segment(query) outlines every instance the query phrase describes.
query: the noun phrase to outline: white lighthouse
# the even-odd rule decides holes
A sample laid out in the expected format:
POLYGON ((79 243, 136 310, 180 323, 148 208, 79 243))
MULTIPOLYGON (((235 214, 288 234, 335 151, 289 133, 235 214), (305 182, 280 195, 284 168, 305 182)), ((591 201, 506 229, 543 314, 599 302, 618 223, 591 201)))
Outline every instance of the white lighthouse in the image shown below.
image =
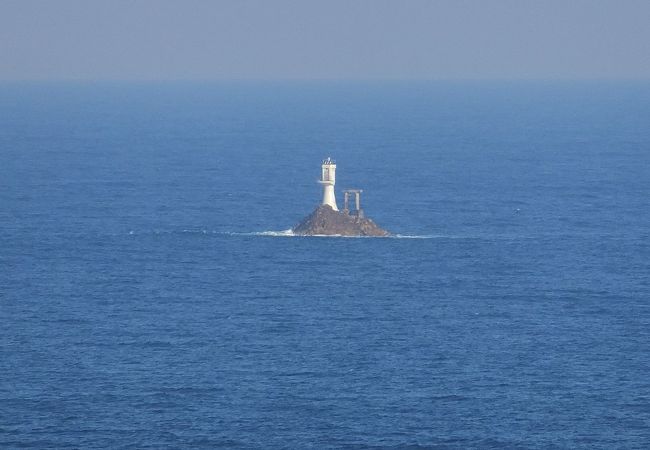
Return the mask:
POLYGON ((329 157, 322 162, 322 175, 319 183, 323 185, 323 196, 322 205, 329 205, 334 211, 338 211, 334 192, 336 163, 329 157))

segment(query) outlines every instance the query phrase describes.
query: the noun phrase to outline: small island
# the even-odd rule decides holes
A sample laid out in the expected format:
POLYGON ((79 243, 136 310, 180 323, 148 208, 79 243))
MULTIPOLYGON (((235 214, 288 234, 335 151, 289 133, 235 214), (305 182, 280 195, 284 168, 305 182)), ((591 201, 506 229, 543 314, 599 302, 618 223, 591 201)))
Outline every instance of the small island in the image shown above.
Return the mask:
POLYGON ((312 235, 329 235, 352 236, 388 236, 390 233, 380 228, 370 219, 342 213, 334 210, 328 205, 320 205, 315 211, 303 220, 300 224, 293 228, 294 234, 307 236, 312 235))
POLYGON ((349 189, 344 191, 344 211, 339 211, 337 206, 334 191, 336 163, 329 158, 322 162, 322 175, 319 182, 324 188, 322 204, 300 223, 292 229, 294 234, 304 236, 326 235, 382 237, 389 236, 389 232, 376 225, 370 218, 366 218, 363 211, 360 207, 360 196, 362 189, 349 189), (355 209, 351 211, 349 207, 349 200, 352 195, 355 199, 355 209))

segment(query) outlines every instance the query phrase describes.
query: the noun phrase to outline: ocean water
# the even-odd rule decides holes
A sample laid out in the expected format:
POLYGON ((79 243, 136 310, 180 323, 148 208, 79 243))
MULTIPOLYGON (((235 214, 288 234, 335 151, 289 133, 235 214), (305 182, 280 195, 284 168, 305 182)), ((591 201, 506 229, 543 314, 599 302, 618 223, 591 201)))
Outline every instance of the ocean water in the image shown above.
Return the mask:
POLYGON ((109 448, 649 448, 650 439, 650 84, 621 82, 277 83, 45 84, 0 84, 0 447, 109 448), (365 213, 398 236, 390 238, 294 238, 286 232, 320 202, 320 160, 328 155, 337 160, 337 190, 362 187, 365 213))

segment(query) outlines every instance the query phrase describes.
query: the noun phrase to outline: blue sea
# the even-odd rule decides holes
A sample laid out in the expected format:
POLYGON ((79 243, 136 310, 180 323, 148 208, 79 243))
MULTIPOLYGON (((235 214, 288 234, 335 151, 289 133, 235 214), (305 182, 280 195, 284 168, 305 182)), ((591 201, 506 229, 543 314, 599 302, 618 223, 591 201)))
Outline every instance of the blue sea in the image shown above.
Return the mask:
POLYGON ((556 448, 645 449, 650 447, 650 84, 638 82, 501 82, 0 83, 0 448, 256 448, 447 449, 556 448), (337 160, 337 201, 343 188, 361 188, 365 214, 395 235, 389 238, 292 237, 286 232, 319 205, 320 161, 328 155, 337 160))

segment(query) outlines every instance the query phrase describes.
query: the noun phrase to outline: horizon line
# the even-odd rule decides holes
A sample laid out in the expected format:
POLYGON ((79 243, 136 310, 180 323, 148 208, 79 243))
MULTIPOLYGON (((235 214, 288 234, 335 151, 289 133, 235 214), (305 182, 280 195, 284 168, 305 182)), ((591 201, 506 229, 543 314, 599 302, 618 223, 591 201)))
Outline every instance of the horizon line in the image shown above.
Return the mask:
POLYGON ((388 77, 377 77, 365 78, 353 77, 347 78, 281 77, 257 78, 253 77, 244 77, 240 78, 14 78, 0 79, 0 84, 29 83, 149 83, 227 83, 300 82, 353 82, 366 83, 389 82, 491 82, 650 82, 650 77, 529 77, 492 77, 478 78, 468 77, 440 78, 418 78, 406 77, 402 78, 388 77))

